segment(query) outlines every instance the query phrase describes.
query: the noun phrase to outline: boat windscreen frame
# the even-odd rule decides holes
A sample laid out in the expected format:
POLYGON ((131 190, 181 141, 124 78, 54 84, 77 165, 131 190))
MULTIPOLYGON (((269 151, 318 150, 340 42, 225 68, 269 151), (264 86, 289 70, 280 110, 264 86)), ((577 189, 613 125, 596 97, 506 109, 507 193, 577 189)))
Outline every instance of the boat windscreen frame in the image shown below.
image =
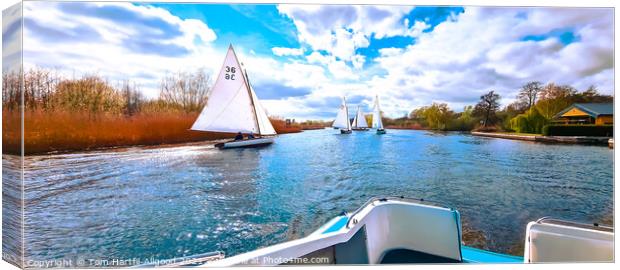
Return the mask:
POLYGON ((565 226, 574 227, 593 230, 614 233, 614 228, 608 225, 601 225, 597 223, 590 224, 586 223, 577 222, 558 219, 550 217, 544 217, 537 220, 536 219, 536 223, 541 224, 545 224, 565 226))
POLYGON ((363 205, 350 214, 346 226, 347 230, 351 228, 351 223, 356 224, 358 221, 354 217, 358 214, 364 209, 370 205, 376 202, 398 201, 403 202, 416 203, 436 207, 445 208, 455 212, 455 208, 451 207, 441 206, 446 204, 439 201, 432 201, 426 200, 422 198, 416 198, 401 196, 391 196, 379 197, 375 196, 366 201, 363 205))

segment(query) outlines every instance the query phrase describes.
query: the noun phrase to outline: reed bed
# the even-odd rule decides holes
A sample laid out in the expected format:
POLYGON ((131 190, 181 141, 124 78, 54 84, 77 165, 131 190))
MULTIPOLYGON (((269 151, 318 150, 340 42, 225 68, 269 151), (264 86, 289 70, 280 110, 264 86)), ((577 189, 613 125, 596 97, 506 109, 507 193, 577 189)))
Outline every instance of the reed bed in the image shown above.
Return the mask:
POLYGON ((276 119, 272 119, 274 118, 270 119, 270 120, 274 128, 278 134, 291 133, 295 133, 302 132, 302 128, 297 124, 286 124, 286 120, 276 119))
MULTIPOLYGON (((99 114, 95 117, 87 114, 64 112, 27 111, 24 116, 24 154, 33 154, 57 151, 73 151, 125 146, 170 144, 230 138, 235 134, 193 131, 189 129, 197 117, 197 113, 164 113, 138 114, 131 116, 99 114)), ((20 114, 14 111, 3 111, 3 153, 14 154, 20 154, 20 114)), ((274 120, 274 127, 279 134, 301 131, 298 127, 285 126, 283 121, 274 120)))

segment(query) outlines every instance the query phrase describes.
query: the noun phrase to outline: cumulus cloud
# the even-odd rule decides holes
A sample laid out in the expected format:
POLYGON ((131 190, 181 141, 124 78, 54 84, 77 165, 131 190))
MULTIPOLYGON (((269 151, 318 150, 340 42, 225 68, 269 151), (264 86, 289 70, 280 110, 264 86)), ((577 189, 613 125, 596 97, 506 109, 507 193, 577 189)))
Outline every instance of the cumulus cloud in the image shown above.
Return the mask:
POLYGON ((387 73, 370 81, 371 88, 386 89, 383 94, 388 100, 383 107, 395 114, 400 109, 389 105, 394 104, 406 105, 410 108, 427 104, 433 101, 448 102, 456 111, 468 104, 474 104, 482 93, 492 90, 499 92, 504 98, 504 104, 512 101, 519 87, 526 82, 533 80, 572 85, 582 90, 593 83, 606 94, 613 94, 613 76, 604 76, 613 73, 613 11, 608 9, 526 8, 513 9, 507 8, 485 8, 467 7, 463 13, 436 26, 432 32, 422 33, 415 43, 405 48, 383 49, 375 60, 387 73), (531 35, 545 35, 557 29, 568 29, 580 38, 569 45, 552 35, 537 41, 522 39, 531 35))
POLYGON ((305 51, 301 48, 293 48, 277 47, 273 47, 272 50, 273 54, 277 56, 298 56, 303 54, 304 52, 305 51))
MULTIPOLYGON (((25 20, 24 41, 24 61, 26 68, 41 67, 54 68, 68 76, 96 73, 113 81, 129 79, 136 82, 147 97, 156 98, 159 94, 159 82, 167 73, 181 71, 193 71, 199 68, 205 68, 213 74, 220 70, 226 50, 215 46, 216 34, 207 24, 199 20, 189 19, 182 19, 165 9, 146 5, 136 5, 128 3, 26 2, 24 6, 25 20)), ((247 69, 258 96, 262 98, 278 100, 288 97, 300 97, 328 82, 324 67, 307 63, 284 61, 278 61, 269 55, 257 55, 253 48, 237 43, 236 52, 247 69)), ((290 56, 302 53, 304 49, 274 48, 274 53, 279 53, 284 56, 290 56)), ((289 111, 266 107, 268 111, 282 115, 289 111)), ((7 28, 2 32, 9 36, 14 32, 7 28)))
POLYGON ((140 85, 147 96, 154 97, 158 96, 158 81, 165 73, 191 69, 206 66, 211 69, 216 69, 218 64, 208 63, 204 60, 214 57, 215 52, 210 44, 216 39, 216 33, 201 21, 192 19, 182 19, 161 8, 123 3, 24 2, 24 59, 25 69, 37 66, 57 68, 69 74, 78 73, 98 73, 112 80, 132 79, 140 85))
POLYGON ((349 62, 360 68, 360 58, 355 49, 368 47, 371 37, 378 39, 396 36, 414 36, 422 32, 418 29, 424 28, 424 23, 415 24, 410 28, 407 21, 403 21, 403 16, 411 11, 412 7, 402 6, 370 6, 348 5, 278 5, 278 11, 292 19, 298 31, 298 39, 307 44, 314 50, 323 50, 343 61, 349 62))

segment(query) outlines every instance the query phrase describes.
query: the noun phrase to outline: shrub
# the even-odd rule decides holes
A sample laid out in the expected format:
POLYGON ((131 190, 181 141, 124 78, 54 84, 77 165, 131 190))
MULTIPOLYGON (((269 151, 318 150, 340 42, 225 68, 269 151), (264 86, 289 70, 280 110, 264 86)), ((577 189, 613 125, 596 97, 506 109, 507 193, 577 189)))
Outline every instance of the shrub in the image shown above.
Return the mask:
POLYGON ((594 136, 613 137, 613 125, 545 125, 542 131, 543 135, 548 136, 594 136))

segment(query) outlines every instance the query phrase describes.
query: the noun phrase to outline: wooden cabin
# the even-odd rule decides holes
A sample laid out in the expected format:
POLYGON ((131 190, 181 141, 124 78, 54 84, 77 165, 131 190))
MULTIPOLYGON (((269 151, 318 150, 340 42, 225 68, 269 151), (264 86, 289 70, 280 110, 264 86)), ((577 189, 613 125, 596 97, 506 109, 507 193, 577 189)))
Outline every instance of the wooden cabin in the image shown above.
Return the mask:
POLYGON ((584 124, 607 125, 613 125, 613 103, 575 103, 560 112, 553 117, 553 122, 560 124, 584 124))

